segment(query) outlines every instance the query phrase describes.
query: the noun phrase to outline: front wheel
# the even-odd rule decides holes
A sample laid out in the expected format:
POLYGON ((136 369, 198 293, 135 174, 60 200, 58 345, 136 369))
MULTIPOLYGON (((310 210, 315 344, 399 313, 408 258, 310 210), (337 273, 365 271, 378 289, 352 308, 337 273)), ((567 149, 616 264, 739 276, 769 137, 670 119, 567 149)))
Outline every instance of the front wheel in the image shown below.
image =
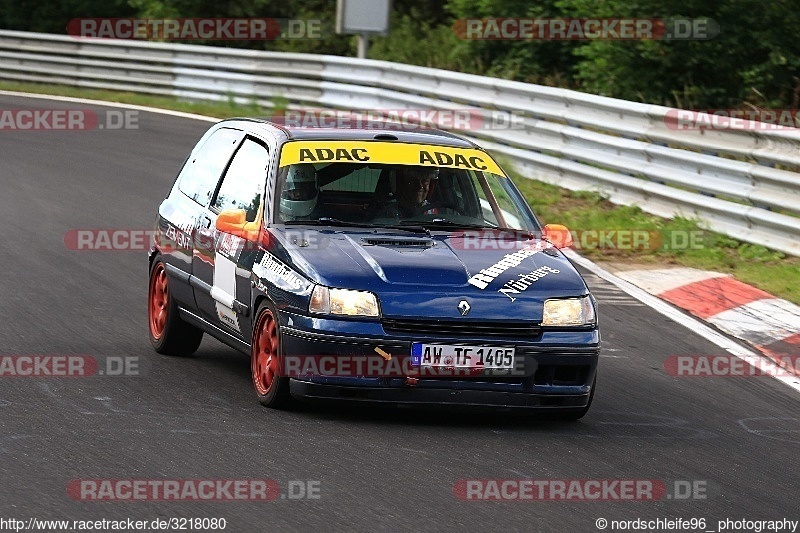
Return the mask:
POLYGON ((280 327, 277 313, 271 305, 264 303, 259 308, 253 334, 251 353, 251 369, 252 379, 259 402, 265 406, 275 408, 287 406, 291 399, 289 388, 288 378, 282 375, 282 358, 280 346, 280 327))
POLYGON ((151 266, 148 297, 148 311, 149 339, 156 352, 167 355, 186 356, 193 354, 199 346, 202 340, 203 332, 195 327, 182 321, 179 316, 177 304, 172 298, 165 266, 161 258, 156 258, 151 266))

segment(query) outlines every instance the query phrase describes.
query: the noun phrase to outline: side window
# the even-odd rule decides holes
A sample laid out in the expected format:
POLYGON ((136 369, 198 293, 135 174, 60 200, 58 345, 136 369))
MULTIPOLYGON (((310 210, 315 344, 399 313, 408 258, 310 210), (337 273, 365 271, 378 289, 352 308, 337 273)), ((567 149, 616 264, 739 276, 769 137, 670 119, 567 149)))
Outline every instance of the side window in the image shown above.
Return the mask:
POLYGON ((226 128, 222 128, 213 133, 203 144, 200 148, 185 164, 179 176, 179 189, 187 196, 196 202, 204 206, 208 205, 222 173, 243 134, 241 131, 226 128))
POLYGON ((215 209, 221 210, 236 209, 244 209, 247 214, 246 218, 249 223, 255 221, 264 191, 269 159, 268 150, 262 145, 248 138, 244 142, 236 153, 224 177, 218 193, 213 205, 215 209))

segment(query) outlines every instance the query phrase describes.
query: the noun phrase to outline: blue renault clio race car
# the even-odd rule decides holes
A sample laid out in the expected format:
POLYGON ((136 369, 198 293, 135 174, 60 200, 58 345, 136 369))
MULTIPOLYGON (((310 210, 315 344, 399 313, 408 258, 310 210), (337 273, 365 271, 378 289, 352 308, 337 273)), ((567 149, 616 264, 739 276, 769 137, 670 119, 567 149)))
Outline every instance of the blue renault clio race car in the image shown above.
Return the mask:
POLYGON ((572 241, 564 226, 542 226, 516 187, 490 155, 468 140, 440 130, 287 128, 261 119, 230 119, 212 126, 188 156, 167 198, 160 204, 155 235, 149 254, 148 324, 150 341, 157 352, 172 355, 194 354, 205 333, 251 356, 252 381, 259 401, 270 408, 285 405, 293 398, 426 406, 447 405, 532 410, 577 420, 588 411, 594 393, 600 341, 595 302, 584 280, 560 250, 572 241))

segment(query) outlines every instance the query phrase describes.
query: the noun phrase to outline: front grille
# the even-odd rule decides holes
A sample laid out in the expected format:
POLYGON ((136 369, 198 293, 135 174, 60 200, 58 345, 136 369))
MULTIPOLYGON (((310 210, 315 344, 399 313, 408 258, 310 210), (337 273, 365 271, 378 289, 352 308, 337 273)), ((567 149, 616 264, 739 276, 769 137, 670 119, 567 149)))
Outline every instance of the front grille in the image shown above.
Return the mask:
POLYGON ((496 321, 443 320, 431 319, 424 320, 414 319, 392 319, 386 318, 381 322, 386 333, 403 333, 426 334, 460 337, 501 337, 534 338, 541 335, 541 327, 530 322, 516 321, 496 321))

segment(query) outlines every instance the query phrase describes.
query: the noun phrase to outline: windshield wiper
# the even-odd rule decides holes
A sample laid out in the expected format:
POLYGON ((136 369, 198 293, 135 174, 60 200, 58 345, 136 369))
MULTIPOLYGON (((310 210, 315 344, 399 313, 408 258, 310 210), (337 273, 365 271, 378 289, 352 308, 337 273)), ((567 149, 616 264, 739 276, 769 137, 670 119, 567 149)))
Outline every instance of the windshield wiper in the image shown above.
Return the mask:
MULTIPOLYGON (((451 228, 481 229, 499 229, 492 226, 481 225, 479 224, 464 223, 451 221, 443 218, 435 218, 421 224, 427 227, 434 226, 439 226, 451 228)), ((399 224, 420 224, 419 222, 411 221, 404 221, 399 224)))
POLYGON ((430 236, 430 230, 426 227, 422 225, 415 223, 411 223, 405 224, 401 221, 398 225, 390 225, 384 226, 385 228, 411 232, 418 233, 423 233, 430 236))
POLYGON ((287 225, 302 225, 325 226, 348 227, 368 228, 377 230, 382 229, 391 229, 415 233, 424 233, 429 235, 429 231, 424 227, 417 225, 402 226, 376 224, 361 222, 351 222, 329 217, 321 217, 315 220, 297 220, 284 222, 287 225))
POLYGON ((287 221, 283 224, 290 225, 303 225, 326 226, 341 226, 364 227, 374 227, 374 225, 366 223, 347 221, 329 217, 321 217, 317 219, 287 221))
MULTIPOLYGON (((512 233, 516 236, 523 237, 530 239, 536 237, 533 233, 527 230, 511 228, 502 228, 494 226, 456 222, 440 218, 434 218, 434 219, 419 226, 429 229, 443 228, 452 229, 467 229, 484 230, 496 232, 507 232, 512 233)), ((410 221, 402 221, 400 225, 418 225, 420 222, 410 221)))

